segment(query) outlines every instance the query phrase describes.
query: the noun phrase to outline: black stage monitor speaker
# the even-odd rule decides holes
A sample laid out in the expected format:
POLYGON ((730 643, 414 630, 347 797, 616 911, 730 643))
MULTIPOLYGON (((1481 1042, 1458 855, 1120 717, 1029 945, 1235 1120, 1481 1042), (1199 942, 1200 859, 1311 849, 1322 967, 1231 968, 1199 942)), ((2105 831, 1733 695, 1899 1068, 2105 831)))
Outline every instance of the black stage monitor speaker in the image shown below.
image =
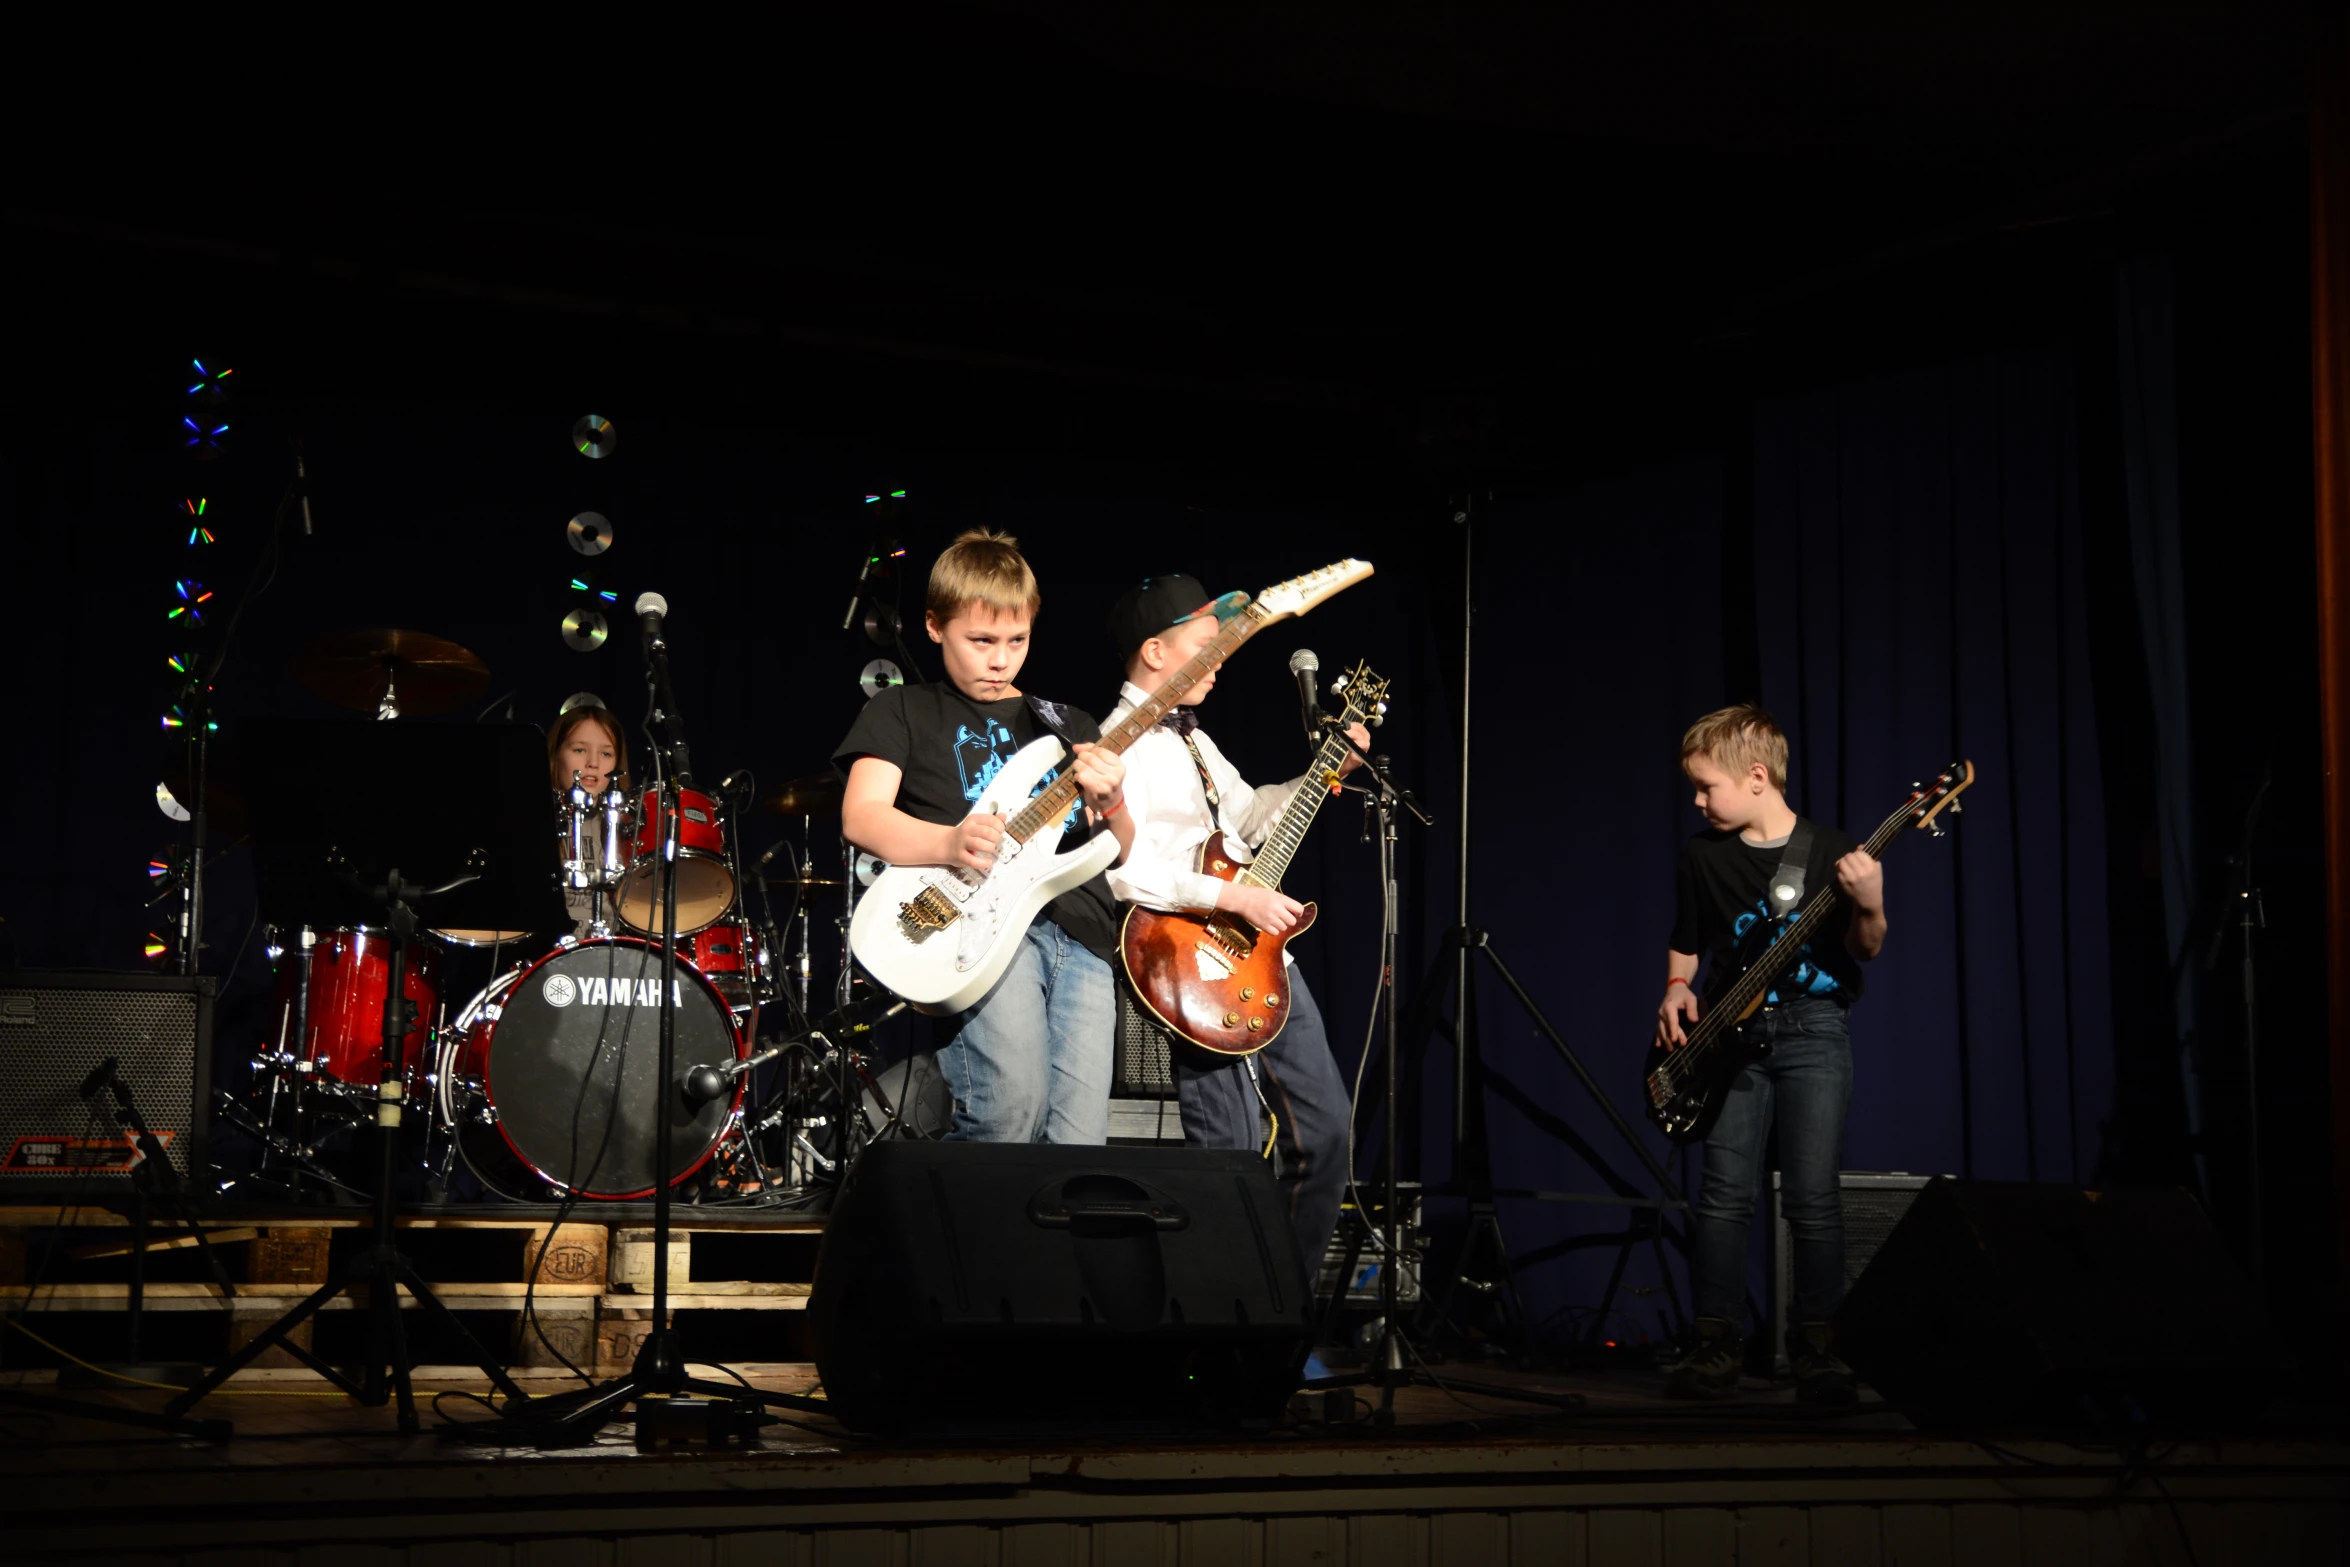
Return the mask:
POLYGON ((827 1222, 809 1308, 811 1341, 827 1397, 851 1428, 895 1434, 1200 1431, 1273 1420, 1297 1385, 1310 1340, 1310 1304, 1290 1225, 1265 1162, 1248 1151, 886 1141, 867 1149, 827 1222))
POLYGON ((115 1121, 113 1099, 102 1090, 86 1102, 79 1091, 93 1070, 112 1056, 142 1118, 164 1143, 175 1171, 184 1179, 203 1171, 211 1079, 211 1020, 215 980, 136 973, 27 971, 0 973, 0 1201, 59 1202, 71 1191, 93 1200, 130 1186, 130 1133, 115 1121))
POLYGON ((2063 1187, 1959 1181, 1943 1176, 1926 1185, 1855 1284, 1834 1323, 1841 1352, 1861 1376, 1920 1425, 1963 1428, 2008 1427, 2124 1428, 2143 1421, 2168 1429, 2223 1425, 2253 1415, 2289 1369, 2250 1287, 2194 1198, 2181 1190, 2096 1192, 2063 1187))

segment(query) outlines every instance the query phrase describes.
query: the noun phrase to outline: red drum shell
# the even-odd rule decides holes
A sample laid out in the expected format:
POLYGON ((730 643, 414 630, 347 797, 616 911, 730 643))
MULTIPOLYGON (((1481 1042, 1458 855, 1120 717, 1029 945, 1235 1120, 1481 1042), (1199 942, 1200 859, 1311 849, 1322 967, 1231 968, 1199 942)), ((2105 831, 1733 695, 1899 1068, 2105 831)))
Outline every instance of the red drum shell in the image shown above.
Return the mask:
MULTIPOLYGON (((725 860, 723 818, 715 797, 690 789, 677 790, 679 806, 677 856, 677 934, 694 934, 718 922, 736 905, 735 879, 725 860)), ((661 838, 657 791, 643 793, 632 837, 632 860, 614 898, 620 920, 635 931, 656 934, 661 920, 662 879, 659 873, 661 838)))
MULTIPOLYGON (((301 964, 291 950, 281 962, 277 977, 275 1036, 297 1060, 310 1062, 317 1073, 332 1081, 372 1085, 380 1081, 384 1004, 389 981, 390 935, 384 931, 347 927, 318 934, 310 962, 308 1040, 292 1039, 301 964)), ((402 1040, 401 1067, 411 1082, 423 1060, 439 1002, 438 977, 440 950, 429 940, 411 940, 407 946, 404 994, 417 1006, 414 1023, 402 1040)))

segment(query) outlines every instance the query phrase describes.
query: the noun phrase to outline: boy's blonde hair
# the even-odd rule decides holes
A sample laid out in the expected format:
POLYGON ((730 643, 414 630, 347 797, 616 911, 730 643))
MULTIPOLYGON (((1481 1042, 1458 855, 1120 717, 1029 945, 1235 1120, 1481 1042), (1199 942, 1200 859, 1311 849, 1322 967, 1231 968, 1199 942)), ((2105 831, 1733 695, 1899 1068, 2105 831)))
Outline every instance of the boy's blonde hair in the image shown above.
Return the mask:
POLYGON ((976 602, 1003 614, 1024 613, 1033 619, 1041 607, 1041 594, 1033 573, 1018 549, 1015 537, 988 529, 973 529, 960 534, 935 562, 928 581, 925 608, 942 626, 976 602))
POLYGON ((1732 777, 1742 775, 1756 763, 1762 764, 1773 787, 1785 792, 1789 749, 1787 737, 1765 710, 1753 704, 1738 704, 1707 714, 1692 724, 1681 740, 1680 760, 1685 771, 1690 758, 1703 755, 1732 777))

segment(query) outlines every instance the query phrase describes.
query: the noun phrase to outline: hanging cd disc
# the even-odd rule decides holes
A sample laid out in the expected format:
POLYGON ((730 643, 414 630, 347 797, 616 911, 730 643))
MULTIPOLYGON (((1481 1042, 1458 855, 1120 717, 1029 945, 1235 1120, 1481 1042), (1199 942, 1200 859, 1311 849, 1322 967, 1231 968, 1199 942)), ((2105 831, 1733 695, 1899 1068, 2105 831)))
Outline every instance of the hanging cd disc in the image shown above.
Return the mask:
POLYGON ((565 616, 562 625, 563 637, 568 646, 578 652, 591 652, 601 647, 608 638, 609 632, 606 617, 597 611, 573 610, 565 616))
POLYGON ((884 871, 889 868, 888 863, 871 854, 859 851, 853 855, 852 865, 855 877, 860 886, 870 888, 884 871))
POLYGON ((558 709, 558 718, 568 714, 575 709, 581 707, 603 708, 605 705, 598 694, 587 691, 581 691, 566 699, 558 709))
POLYGON ((592 413, 583 416, 575 423, 572 434, 572 441, 576 449, 589 459, 599 459, 610 454, 616 446, 617 436, 616 429, 609 420, 592 413))
POLYGON ((876 659, 864 666, 859 678, 859 685, 869 700, 884 691, 905 684, 903 673, 895 663, 886 659, 876 659))
POLYGON ((597 556, 609 549, 614 541, 614 529, 612 524, 600 514, 591 511, 578 514, 567 524, 567 536, 570 547, 583 556, 597 556))

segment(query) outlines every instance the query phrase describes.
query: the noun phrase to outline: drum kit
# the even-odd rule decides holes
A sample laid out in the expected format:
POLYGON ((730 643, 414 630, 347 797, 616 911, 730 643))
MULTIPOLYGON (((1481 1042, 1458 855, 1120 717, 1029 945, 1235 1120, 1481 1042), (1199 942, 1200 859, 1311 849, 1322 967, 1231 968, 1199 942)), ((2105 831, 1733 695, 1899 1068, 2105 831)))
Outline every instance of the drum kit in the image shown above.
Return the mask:
MULTIPOLYGON (((816 822, 839 811, 841 780, 829 772, 795 780, 762 800, 730 778, 716 793, 676 786, 676 845, 663 856, 655 792, 573 787, 557 795, 552 821, 573 928, 552 939, 519 930, 435 928, 409 942, 402 990, 411 1012, 400 1055, 407 1104, 424 1108, 419 1156, 428 1198, 467 1195, 458 1166, 487 1194, 515 1201, 646 1198, 662 1183, 654 1166, 650 1047, 660 995, 659 912, 669 878, 676 880, 675 1060, 714 1071, 715 1090, 670 1116, 670 1187, 689 1200, 792 1204, 833 1186, 858 1144, 901 1122, 888 1078, 858 1046, 889 999, 849 982, 844 932, 842 993, 828 1016, 811 1023, 812 892, 837 887, 854 896, 853 852, 843 843, 844 875, 815 875, 816 822), (798 832, 746 867, 740 847, 753 809, 797 819, 798 832), (761 1042, 762 1013, 785 1024, 777 1040, 761 1042), (768 890, 789 890, 780 928, 768 890), (780 935, 796 923, 796 952, 780 935)), ((279 969, 269 1035, 245 1093, 219 1095, 221 1116, 263 1144, 262 1166, 245 1180, 300 1196, 358 1192, 319 1156, 376 1116, 390 947, 380 929, 273 930, 269 950, 279 969)), ((478 695, 487 673, 463 648, 406 632, 332 638, 296 665, 303 682, 343 705, 383 717, 441 710, 452 685, 478 695)))

